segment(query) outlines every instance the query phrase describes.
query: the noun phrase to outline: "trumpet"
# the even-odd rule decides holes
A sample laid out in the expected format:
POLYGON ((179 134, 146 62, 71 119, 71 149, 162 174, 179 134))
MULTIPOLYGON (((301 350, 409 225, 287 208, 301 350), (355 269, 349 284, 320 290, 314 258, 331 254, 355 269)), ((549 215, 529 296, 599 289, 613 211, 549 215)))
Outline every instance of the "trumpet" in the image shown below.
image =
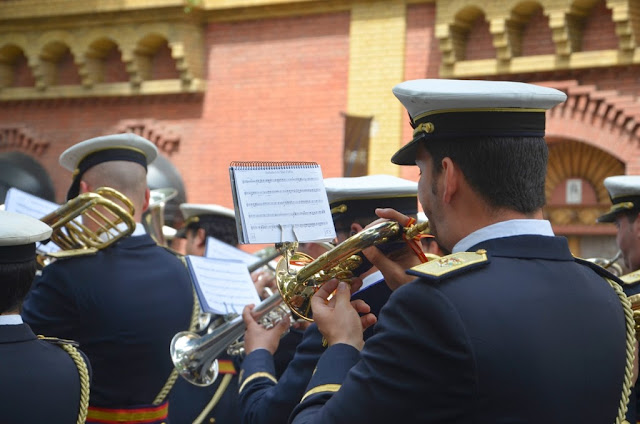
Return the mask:
POLYGON ((615 276, 619 277, 623 274, 623 270, 621 266, 616 263, 621 256, 623 251, 619 250, 613 257, 609 259, 597 257, 591 258, 587 258, 586 260, 600 266, 601 267, 608 270, 615 276))
POLYGON ((135 230, 136 224, 133 218, 134 208, 130 200, 120 192, 108 187, 101 187, 92 192, 83 193, 42 218, 41 221, 49 225, 53 230, 50 240, 62 249, 46 253, 46 255, 55 258, 92 254, 111 245, 120 239, 131 234, 135 230), (95 230, 90 230, 89 225, 98 228, 95 230), (125 205, 126 209, 119 205, 116 201, 125 205))
MULTIPOLYGON (((218 365, 217 358, 231 345, 242 336, 245 330, 244 322, 241 316, 237 316, 221 325, 205 336, 200 336, 196 333, 187 331, 177 333, 173 338, 170 345, 170 354, 175 367, 179 374, 193 385, 200 386, 209 386, 216 380, 218 373, 218 365)), ((275 293, 254 308, 254 315, 258 320, 264 316, 282 303, 282 298, 279 293, 275 293)))
POLYGON ((172 199, 178 194, 178 190, 174 188, 162 188, 150 190, 150 202, 147 210, 143 213, 142 222, 146 231, 154 240, 158 245, 167 246, 167 241, 163 231, 164 223, 164 214, 165 204, 172 199))
MULTIPOLYGON (((348 279, 353 278, 353 272, 363 261, 357 254, 365 248, 396 240, 402 236, 411 238, 430 229, 427 221, 408 227, 403 227, 395 221, 387 221, 371 227, 353 236, 314 260, 308 255, 295 251, 298 243, 284 243, 283 256, 276 268, 276 279, 279 291, 257 305, 254 310, 254 315, 259 320, 271 311, 285 303, 294 314, 310 322, 310 299, 323 283, 333 278, 348 279)), ((223 324, 204 336, 191 332, 181 332, 176 334, 171 341, 170 352, 174 365, 181 376, 191 383, 198 386, 206 386, 214 383, 218 372, 217 357, 244 334, 245 326, 243 318, 239 316, 223 324)))
POLYGON ((429 230, 429 222, 425 221, 408 227, 402 227, 397 221, 386 221, 366 229, 344 241, 330 251, 326 252, 314 259, 300 252, 294 253, 291 258, 283 257, 276 268, 276 279, 279 290, 285 302, 294 314, 307 321, 313 321, 311 317, 311 298, 323 283, 334 278, 345 280, 354 277, 353 271, 362 263, 362 258, 358 253, 368 247, 394 241, 403 236, 409 239, 429 230))

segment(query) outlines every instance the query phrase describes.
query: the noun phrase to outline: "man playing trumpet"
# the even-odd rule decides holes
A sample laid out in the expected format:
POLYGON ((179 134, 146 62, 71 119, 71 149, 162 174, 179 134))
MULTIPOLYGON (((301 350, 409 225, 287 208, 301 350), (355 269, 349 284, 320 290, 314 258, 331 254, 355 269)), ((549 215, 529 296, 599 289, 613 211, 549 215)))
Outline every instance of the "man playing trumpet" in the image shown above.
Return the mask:
MULTIPOLYGON (((329 346, 321 357, 303 398, 291 416, 292 423, 386 423, 403 418, 422 423, 572 422, 595 423, 622 422, 632 382, 634 340, 628 302, 611 275, 586 262, 573 257, 564 238, 554 236, 549 221, 541 220, 548 150, 544 138, 545 111, 566 99, 565 94, 549 88, 514 82, 418 80, 401 83, 392 90, 409 112, 414 138, 393 156, 392 163, 418 166, 420 173, 418 196, 436 238, 451 255, 406 270, 371 249, 365 252, 395 290, 379 316, 376 334, 364 343, 361 330, 372 318, 359 316, 349 302, 348 288, 334 280, 322 287, 312 299, 314 317, 329 346), (337 294, 329 302, 326 297, 337 287, 337 294)), ((407 218, 392 210, 379 210, 378 215, 404 224, 407 218)))

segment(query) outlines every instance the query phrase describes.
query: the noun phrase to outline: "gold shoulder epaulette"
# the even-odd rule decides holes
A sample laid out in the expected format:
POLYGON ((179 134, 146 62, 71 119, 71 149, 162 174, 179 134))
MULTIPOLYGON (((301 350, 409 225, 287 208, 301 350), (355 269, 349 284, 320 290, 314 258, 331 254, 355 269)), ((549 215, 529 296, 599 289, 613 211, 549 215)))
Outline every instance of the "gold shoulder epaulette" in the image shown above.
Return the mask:
POLYGON ((489 262, 486 252, 483 248, 475 252, 459 252, 435 259, 419 265, 410 269, 409 273, 416 276, 425 277, 432 279, 438 279, 455 275, 459 272, 464 272, 485 264, 489 262))
POLYGON ((57 337, 47 337, 42 335, 38 335, 37 338, 40 340, 46 341, 57 345, 70 345, 75 347, 79 347, 79 343, 73 340, 56 338, 57 337))
POLYGON ((622 276, 619 278, 626 284, 630 284, 628 285, 634 284, 640 282, 640 270, 638 270, 622 276))

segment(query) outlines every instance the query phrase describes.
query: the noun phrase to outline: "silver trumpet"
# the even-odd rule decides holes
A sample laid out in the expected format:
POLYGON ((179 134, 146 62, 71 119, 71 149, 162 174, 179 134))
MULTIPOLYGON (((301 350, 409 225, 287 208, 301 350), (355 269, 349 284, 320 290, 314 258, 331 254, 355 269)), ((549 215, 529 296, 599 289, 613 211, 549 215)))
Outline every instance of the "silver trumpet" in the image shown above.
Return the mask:
MULTIPOLYGON (((351 237, 332 249, 314 259, 304 253, 296 251, 298 243, 285 243, 282 247, 282 257, 276 268, 276 280, 279 291, 258 304, 254 310, 254 318, 259 321, 266 315, 284 302, 290 311, 301 319, 312 321, 310 303, 312 295, 327 281, 333 278, 347 280, 353 277, 353 272, 362 261, 356 254, 367 247, 396 240, 401 236, 412 238, 417 234, 428 231, 428 221, 404 228, 394 221, 386 221, 369 228, 351 237)), ((214 382, 218 373, 217 357, 243 335, 246 327, 241 316, 237 316, 204 336, 191 332, 179 332, 172 340, 170 349, 171 357, 179 374, 193 385, 206 386, 214 382)))
MULTIPOLYGON (((246 327, 241 315, 233 319, 224 323, 205 336, 200 336, 196 333, 185 331, 177 333, 171 341, 170 352, 172 360, 177 371, 184 379, 197 386, 209 386, 216 380, 218 373, 218 365, 217 358, 231 345, 244 334, 246 327)), ((282 296, 276 292, 256 306, 253 311, 254 316, 258 321, 283 302, 282 296)))
POLYGON ((589 258, 585 259, 590 262, 594 263, 605 269, 606 269, 614 275, 619 277, 623 274, 623 270, 621 266, 616 263, 622 255, 622 251, 619 249, 615 256, 609 259, 599 257, 589 258))

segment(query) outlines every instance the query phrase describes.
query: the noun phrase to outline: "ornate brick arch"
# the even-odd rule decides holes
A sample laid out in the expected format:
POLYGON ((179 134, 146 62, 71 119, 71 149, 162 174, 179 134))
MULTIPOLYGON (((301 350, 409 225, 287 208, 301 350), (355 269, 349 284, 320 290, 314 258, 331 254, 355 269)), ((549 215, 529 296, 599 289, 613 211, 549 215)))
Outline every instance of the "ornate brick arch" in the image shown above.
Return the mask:
POLYGON ((143 120, 130 120, 122 121, 117 127, 115 131, 117 133, 131 132, 146 138, 154 143, 163 154, 170 156, 179 149, 180 137, 171 130, 154 120, 150 119, 143 120))
POLYGON ((49 142, 43 140, 25 127, 21 126, 0 126, 0 152, 11 151, 19 151, 31 156, 37 157, 42 155, 49 146, 49 142))
POLYGON ((601 90, 593 85, 579 85, 577 81, 556 81, 541 84, 559 89, 567 93, 567 101, 553 108, 547 115, 547 138, 550 142, 556 139, 574 140, 592 145, 616 158, 623 163, 627 174, 640 174, 640 103, 635 96, 627 95, 622 95, 615 90, 601 90))

